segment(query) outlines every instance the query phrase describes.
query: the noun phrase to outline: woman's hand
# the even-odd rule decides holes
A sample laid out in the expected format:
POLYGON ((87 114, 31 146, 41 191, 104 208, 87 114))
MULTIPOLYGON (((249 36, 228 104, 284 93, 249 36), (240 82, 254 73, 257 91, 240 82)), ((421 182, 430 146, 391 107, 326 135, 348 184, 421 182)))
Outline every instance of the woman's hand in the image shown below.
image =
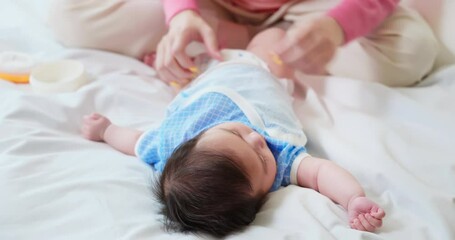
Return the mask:
POLYGON ((324 15, 316 17, 308 21, 297 22, 287 30, 286 35, 281 42, 276 45, 274 51, 282 61, 307 74, 326 74, 326 66, 334 56, 337 49, 344 41, 344 34, 342 29, 339 25, 333 18, 324 15))
POLYGON ((161 80, 162 80, 168 83, 175 82, 179 84, 184 84, 194 77, 194 73, 188 69, 196 66, 195 65, 191 58, 187 55, 185 51, 188 44, 193 41, 200 41, 204 43, 210 56, 217 59, 221 59, 221 57, 215 32, 199 14, 191 10, 186 10, 179 13, 173 17, 169 24, 169 29, 167 34, 162 39, 158 45, 155 62, 155 67, 161 80))

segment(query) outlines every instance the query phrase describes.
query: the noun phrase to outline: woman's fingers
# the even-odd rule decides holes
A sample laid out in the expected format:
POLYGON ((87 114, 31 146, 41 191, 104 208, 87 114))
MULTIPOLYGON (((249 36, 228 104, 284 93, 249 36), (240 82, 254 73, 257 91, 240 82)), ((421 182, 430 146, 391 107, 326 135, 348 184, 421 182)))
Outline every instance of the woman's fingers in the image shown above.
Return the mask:
POLYGON ((214 32, 209 25, 204 25, 206 26, 202 26, 199 28, 199 32, 204 43, 210 56, 218 60, 222 60, 222 58, 219 50, 218 41, 214 32))
POLYGON ((337 48, 343 41, 343 33, 340 26, 332 19, 326 16, 322 16, 306 22, 295 23, 292 27, 288 29, 285 36, 281 42, 275 49, 275 53, 279 56, 281 60, 299 70, 309 74, 326 74, 326 66, 334 56, 337 48))
POLYGON ((331 48, 330 44, 322 41, 320 45, 315 46, 306 54, 299 60, 291 64, 294 67, 308 74, 325 74, 326 72, 325 68, 328 63, 333 57, 335 50, 331 48))
POLYGON ((187 11, 183 11, 174 17, 169 24, 169 31, 162 39, 158 45, 157 49, 157 53, 155 61, 155 67, 161 79, 167 83, 174 82, 182 84, 186 83, 194 77, 195 65, 193 60, 186 54, 186 48, 190 42, 195 41, 202 40, 207 48, 208 54, 217 59, 221 59, 217 39, 215 34, 211 27, 195 12, 189 10, 187 11))
POLYGON ((184 42, 180 41, 175 41, 175 43, 172 49, 172 55, 174 56, 175 64, 179 67, 174 74, 183 79, 189 79, 193 77, 193 74, 189 69, 195 66, 194 62, 191 59, 187 54, 185 50, 188 44, 184 42))
POLYGON ((272 50, 279 58, 282 61, 288 63, 296 61, 298 57, 299 56, 303 54, 302 50, 295 47, 295 40, 291 39, 287 33, 282 40, 277 45, 274 50, 272 50))
POLYGON ((156 57, 155 59, 154 66, 158 74, 161 75, 161 72, 164 68, 164 63, 163 65, 164 59, 164 55, 165 50, 164 48, 166 37, 165 35, 158 44, 157 49, 156 57))
POLYGON ((316 35, 313 34, 302 29, 302 32, 296 33, 297 30, 290 30, 289 34, 287 34, 282 42, 281 46, 278 46, 277 54, 281 60, 289 65, 306 73, 311 73, 313 74, 323 72, 322 70, 326 65, 320 66, 321 60, 323 60, 324 50, 323 48, 321 52, 321 43, 316 35))
POLYGON ((172 40, 167 37, 160 42, 158 51, 157 52, 157 57, 155 62, 155 66, 159 76, 163 81, 168 83, 171 82, 182 82, 187 78, 191 77, 191 73, 182 68, 175 58, 171 48, 172 40))

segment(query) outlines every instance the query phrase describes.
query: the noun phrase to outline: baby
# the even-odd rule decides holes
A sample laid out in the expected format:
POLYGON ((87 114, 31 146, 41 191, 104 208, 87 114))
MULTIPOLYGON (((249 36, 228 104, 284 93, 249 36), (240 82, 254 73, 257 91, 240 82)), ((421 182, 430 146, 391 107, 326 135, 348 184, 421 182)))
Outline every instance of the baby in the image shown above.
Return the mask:
POLYGON ((182 90, 168 107, 167 115, 159 127, 143 132, 114 125, 105 117, 95 113, 84 117, 82 131, 84 137, 94 141, 103 141, 126 154, 137 156, 162 173, 154 191, 163 205, 162 211, 166 219, 166 228, 187 232, 204 232, 220 237, 240 229, 253 221, 267 194, 289 184, 314 189, 344 207, 347 211, 351 228, 367 231, 374 231, 381 226, 386 212, 366 196, 361 186, 350 173, 330 161, 310 156, 305 149, 306 139, 292 107, 292 98, 275 76, 293 78, 293 71, 269 54, 270 48, 286 33, 279 29, 269 29, 257 35, 248 47, 248 51, 232 50, 222 50, 224 62, 210 61, 206 71, 182 90))

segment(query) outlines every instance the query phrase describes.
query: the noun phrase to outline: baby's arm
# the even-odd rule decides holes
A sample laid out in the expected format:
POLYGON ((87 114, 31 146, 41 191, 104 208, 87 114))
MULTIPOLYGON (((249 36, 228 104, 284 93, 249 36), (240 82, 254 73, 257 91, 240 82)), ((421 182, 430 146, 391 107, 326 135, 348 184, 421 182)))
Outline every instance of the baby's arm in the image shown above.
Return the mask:
POLYGON ((95 141, 103 141, 105 142, 117 150, 129 155, 135 156, 135 145, 142 133, 142 132, 137 130, 118 126, 111 123, 109 119, 101 115, 96 113, 92 113, 92 114, 84 116, 83 120, 83 124, 81 130, 84 137, 90 140, 95 141))
POLYGON ((312 157, 306 157, 301 163, 298 169, 297 178, 299 185, 304 187, 311 188, 318 191, 340 205, 347 209, 351 227, 358 230, 373 231, 382 226, 382 219, 386 213, 375 203, 366 197, 363 189, 355 178, 349 172, 330 161, 312 157))

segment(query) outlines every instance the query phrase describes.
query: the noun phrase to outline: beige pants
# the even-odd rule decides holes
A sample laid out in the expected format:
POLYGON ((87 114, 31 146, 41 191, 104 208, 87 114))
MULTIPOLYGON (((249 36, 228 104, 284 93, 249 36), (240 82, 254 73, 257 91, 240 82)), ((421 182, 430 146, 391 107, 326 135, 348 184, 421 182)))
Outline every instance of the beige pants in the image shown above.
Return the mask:
MULTIPOLYGON (((120 53, 138 58, 149 52, 154 51, 160 39, 166 31, 162 9, 161 0, 54 0, 50 13, 49 24, 58 39, 66 46, 75 47, 93 48, 120 53)), ((419 81, 432 70, 438 51, 438 44, 430 28, 423 19, 414 11, 400 6, 389 18, 370 35, 358 39, 340 48, 335 57, 328 67, 328 72, 333 75, 383 83, 389 86, 409 86, 419 81)), ((253 14, 227 5, 221 0, 200 0, 199 4, 202 14, 217 32, 217 19, 225 19, 247 24, 255 25, 262 28, 285 21, 303 21, 317 14, 322 14, 340 1, 338 0, 318 0, 294 1, 285 5, 273 15, 259 14, 253 14)))

